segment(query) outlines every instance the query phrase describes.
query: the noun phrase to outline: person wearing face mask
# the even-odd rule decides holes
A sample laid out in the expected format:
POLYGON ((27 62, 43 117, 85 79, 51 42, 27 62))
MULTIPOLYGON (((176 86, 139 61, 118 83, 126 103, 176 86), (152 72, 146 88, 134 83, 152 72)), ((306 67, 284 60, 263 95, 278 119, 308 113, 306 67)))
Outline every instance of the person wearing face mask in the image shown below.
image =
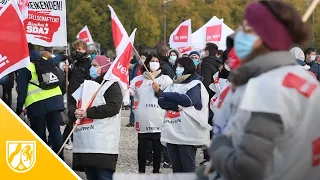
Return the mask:
POLYGON ((320 80, 320 67, 319 63, 315 61, 317 56, 316 53, 315 49, 311 48, 307 48, 304 53, 305 53, 306 62, 310 67, 310 71, 314 73, 318 80, 320 80))
POLYGON ((200 66, 201 68, 200 59, 200 53, 197 51, 194 51, 190 52, 188 57, 192 59, 196 68, 196 72, 199 74, 202 75, 200 74, 201 72, 200 66))
POLYGON ((171 49, 170 51, 169 49, 169 61, 174 72, 176 69, 176 63, 175 65, 176 60, 180 57, 180 53, 179 51, 175 49, 171 49))
MULTIPOLYGON (((140 56, 141 58, 133 67, 130 71, 129 76, 129 80, 132 81, 132 79, 138 76, 142 75, 142 71, 143 65, 146 59, 147 55, 148 54, 141 54, 140 56)), ((130 114, 129 123, 125 126, 128 127, 134 127, 135 120, 133 111, 132 110, 134 104, 134 100, 132 96, 130 98, 130 114)))
MULTIPOLYGON (((69 119, 75 119, 73 112, 75 111, 76 107, 76 102, 73 98, 72 95, 80 86, 85 80, 89 80, 90 78, 90 73, 89 69, 91 68, 91 61, 90 56, 88 53, 88 48, 86 42, 85 42, 81 40, 75 40, 77 41, 73 42, 72 46, 75 51, 72 53, 70 63, 71 64, 69 69, 67 69, 69 74, 69 82, 67 95, 68 103, 68 113, 69 119)), ((63 138, 65 142, 65 140, 71 131, 73 126, 71 121, 67 124, 63 134, 63 138)), ((72 146, 68 146, 69 149, 72 149, 72 146)), ((72 141, 72 137, 71 135, 71 139, 72 141)))
MULTIPOLYGON (((101 88, 92 102, 92 106, 85 110, 78 108, 74 111, 75 118, 73 122, 77 119, 81 120, 78 126, 79 132, 77 129, 74 133, 73 152, 73 157, 72 166, 74 170, 80 171, 84 171, 88 180, 111 180, 116 169, 119 151, 121 120, 121 107, 123 100, 122 90, 118 82, 112 81, 105 81, 101 88)), ((107 61, 105 56, 97 55, 92 63, 92 67, 95 67, 95 73, 91 68, 90 73, 91 77, 98 83, 101 84, 104 76, 108 69, 108 65, 109 61, 107 61)))
POLYGON ((161 160, 161 152, 162 146, 160 142, 160 138, 161 128, 163 122, 163 118, 165 114, 165 110, 161 109, 158 103, 157 94, 173 83, 172 79, 168 76, 161 73, 159 57, 155 54, 151 54, 146 58, 145 64, 148 69, 148 72, 143 66, 142 70, 144 75, 136 76, 130 83, 130 87, 133 91, 134 97, 134 104, 133 111, 136 119, 135 126, 136 130, 138 133, 138 155, 139 173, 145 173, 146 159, 146 153, 148 142, 152 142, 153 156, 153 173, 159 173, 161 160))
POLYGON ((103 74, 105 74, 107 72, 111 65, 111 63, 106 56, 98 55, 96 55, 91 64, 92 65, 90 69, 90 77, 94 80, 96 79, 103 74))
POLYGON ((235 53, 241 61, 240 66, 230 72, 229 79, 231 86, 231 95, 232 113, 228 119, 227 130, 214 138, 210 147, 211 163, 211 169, 215 174, 219 174, 221 180, 273 180, 286 179, 298 180, 306 178, 311 179, 318 179, 320 175, 320 161, 318 161, 320 142, 319 119, 320 114, 319 110, 320 84, 313 76, 298 65, 295 59, 288 51, 294 43, 302 46, 308 43, 310 33, 307 24, 303 23, 298 11, 290 5, 281 1, 265 1, 248 3, 244 13, 244 19, 241 31, 237 33, 234 41, 235 53))
POLYGON ((165 120, 161 130, 161 142, 166 144, 172 165, 172 169, 174 173, 185 172, 194 172, 195 168, 195 159, 197 147, 204 145, 208 145, 209 141, 209 132, 211 128, 207 121, 208 119, 208 110, 209 96, 204 86, 201 81, 202 79, 196 72, 195 66, 193 60, 187 57, 177 59, 176 77, 174 79, 174 83, 164 90, 164 92, 159 92, 159 100, 158 102, 161 108, 166 110, 165 120))
POLYGON ((160 44, 157 48, 157 54, 160 58, 160 66, 162 70, 162 72, 164 75, 168 75, 171 79, 172 78, 175 76, 174 70, 171 68, 171 64, 170 64, 168 56, 169 56, 169 50, 167 46, 168 45, 162 44, 160 44))

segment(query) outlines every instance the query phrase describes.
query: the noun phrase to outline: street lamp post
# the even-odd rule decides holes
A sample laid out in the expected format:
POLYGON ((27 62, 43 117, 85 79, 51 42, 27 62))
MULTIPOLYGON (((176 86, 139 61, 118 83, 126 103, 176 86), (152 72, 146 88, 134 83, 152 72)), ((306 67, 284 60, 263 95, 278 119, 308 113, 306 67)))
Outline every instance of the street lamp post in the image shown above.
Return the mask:
POLYGON ((167 23, 167 3, 173 0, 165 0, 163 1, 164 5, 164 42, 166 45, 166 37, 167 23))

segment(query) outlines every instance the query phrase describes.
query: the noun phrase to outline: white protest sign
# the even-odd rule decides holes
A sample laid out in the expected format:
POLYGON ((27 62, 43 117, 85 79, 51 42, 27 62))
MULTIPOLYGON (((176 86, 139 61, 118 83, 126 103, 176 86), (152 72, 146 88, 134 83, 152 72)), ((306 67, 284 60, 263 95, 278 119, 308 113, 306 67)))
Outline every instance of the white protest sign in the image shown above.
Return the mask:
POLYGON ((29 9, 28 14, 28 18, 24 21, 25 29, 26 27, 27 38, 28 42, 38 45, 47 47, 62 46, 67 46, 67 41, 66 18, 66 4, 65 0, 29 0, 28 7, 29 9))

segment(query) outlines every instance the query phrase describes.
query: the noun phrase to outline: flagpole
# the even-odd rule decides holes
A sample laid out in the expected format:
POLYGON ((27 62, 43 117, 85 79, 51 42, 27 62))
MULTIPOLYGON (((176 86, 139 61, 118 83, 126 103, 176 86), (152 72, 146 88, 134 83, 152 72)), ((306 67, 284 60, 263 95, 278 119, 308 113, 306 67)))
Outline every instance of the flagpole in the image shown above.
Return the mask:
MULTIPOLYGON (((141 57, 134 46, 132 46, 135 53, 138 57, 140 61, 142 61, 141 58, 141 57)), ((144 67, 148 73, 151 73, 148 69, 144 63, 143 64, 144 67)), ((153 82, 155 82, 153 77, 151 76, 153 82)))
MULTIPOLYGON (((72 130, 67 137, 63 144, 59 150, 57 154, 59 155, 68 141, 71 136, 74 132, 76 128, 80 123, 81 119, 77 119, 76 122, 76 123, 73 128, 72 130)), ((94 100, 98 93, 101 89, 103 85, 106 81, 104 78, 99 87, 92 97, 91 96, 90 103, 88 103, 86 109, 88 108, 91 103, 92 105, 93 100, 94 100)))
POLYGON ((311 4, 305 13, 302 19, 303 22, 306 22, 309 18, 312 13, 315 9, 317 5, 320 1, 320 0, 313 0, 312 4, 311 4))

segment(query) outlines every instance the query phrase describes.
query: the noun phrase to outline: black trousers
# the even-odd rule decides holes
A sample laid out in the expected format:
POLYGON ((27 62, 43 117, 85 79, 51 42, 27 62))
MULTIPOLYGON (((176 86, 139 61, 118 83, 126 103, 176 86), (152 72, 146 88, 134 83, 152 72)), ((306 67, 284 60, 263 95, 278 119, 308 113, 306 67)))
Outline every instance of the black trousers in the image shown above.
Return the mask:
MULTIPOLYGON (((211 158, 209 154, 207 149, 205 150, 203 150, 204 158, 206 161, 210 161, 210 157, 211 158)), ((212 112, 210 113, 209 114, 208 122, 212 127, 213 123, 212 125, 212 119, 214 115, 212 111, 209 109, 209 112, 212 112)), ((212 129, 210 132, 210 141, 212 138, 212 129)))
POLYGON ((146 154, 148 142, 151 141, 152 145, 153 155, 153 173, 159 173, 161 160, 161 156, 162 146, 160 140, 160 133, 139 133, 138 136, 138 159, 139 169, 139 173, 145 173, 146 159, 146 154))
MULTIPOLYGON (((60 123, 62 118, 61 113, 60 111, 55 111, 43 115, 31 118, 30 119, 31 129, 45 142, 47 142, 46 133, 46 126, 48 129, 50 138, 52 142, 52 147, 54 152, 57 153, 61 147, 63 143, 62 136, 60 130, 60 123)), ((59 154, 59 157, 63 160, 64 160, 63 151, 59 154)))

